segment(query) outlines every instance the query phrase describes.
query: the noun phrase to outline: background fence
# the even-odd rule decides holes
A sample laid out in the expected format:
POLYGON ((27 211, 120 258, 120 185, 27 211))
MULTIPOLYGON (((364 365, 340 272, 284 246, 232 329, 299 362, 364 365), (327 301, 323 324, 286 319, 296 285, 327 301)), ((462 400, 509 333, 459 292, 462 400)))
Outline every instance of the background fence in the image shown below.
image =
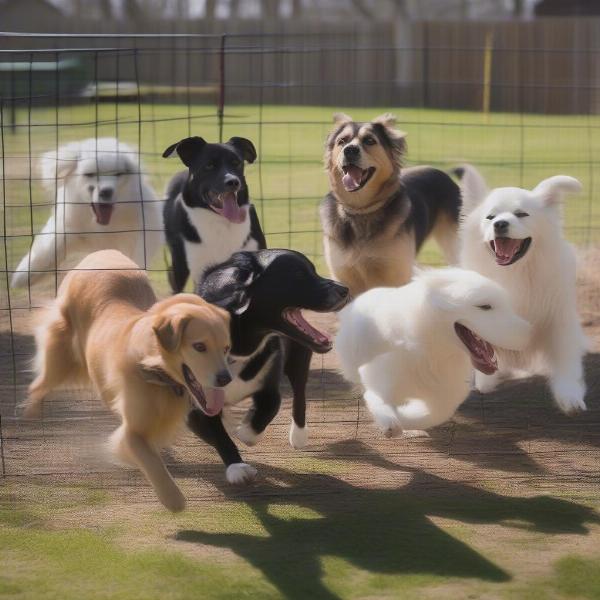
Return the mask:
MULTIPOLYGON (((253 140, 260 159, 246 170, 250 191, 271 247, 289 247, 303 251, 323 270, 318 204, 328 188, 322 165, 323 146, 334 110, 344 110, 359 119, 368 119, 390 109, 408 135, 407 164, 427 163, 445 168, 466 160, 479 166, 492 185, 533 186, 543 178, 563 172, 581 179, 585 191, 579 198, 570 200, 565 211, 566 234, 578 245, 587 246, 600 241, 600 205, 596 200, 596 172, 600 150, 598 107, 598 20, 563 20, 555 22, 481 24, 467 23, 414 23, 409 26, 377 23, 364 28, 319 23, 305 31, 302 22, 274 32, 267 22, 261 35, 228 28, 227 32, 122 35, 105 33, 99 25, 95 34, 1 34, 0 65, 2 217, 4 240, 0 253, 0 360, 0 415, 13 417, 30 377, 27 360, 31 357, 30 310, 55 294, 55 279, 25 291, 9 289, 10 275, 51 212, 52 199, 42 188, 37 160, 44 152, 72 140, 111 135, 139 147, 145 171, 159 194, 181 165, 175 160, 162 160, 161 153, 168 145, 190 134, 214 141, 237 135, 253 140)), ((160 294, 167 293, 164 258, 160 257, 152 266, 152 278, 160 294)), ((427 246, 421 257, 426 264, 440 261, 436 248, 427 246)))

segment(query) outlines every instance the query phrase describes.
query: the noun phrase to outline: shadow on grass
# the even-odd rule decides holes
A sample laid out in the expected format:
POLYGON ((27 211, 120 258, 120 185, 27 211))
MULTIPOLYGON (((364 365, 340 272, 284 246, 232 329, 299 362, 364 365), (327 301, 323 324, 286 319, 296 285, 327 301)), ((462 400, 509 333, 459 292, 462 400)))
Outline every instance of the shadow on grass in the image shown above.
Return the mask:
MULTIPOLYGON (((372 575, 411 575, 470 578, 493 582, 509 581, 512 576, 466 543, 434 523, 430 517, 444 517, 465 523, 496 524, 554 534, 562 533, 585 534, 589 523, 600 523, 600 519, 594 511, 579 504, 543 496, 528 498, 509 497, 481 490, 409 468, 401 468, 363 447, 365 463, 410 474, 411 480, 406 486, 389 489, 366 489, 328 475, 318 474, 299 474, 283 469, 264 465, 260 468, 265 480, 260 484, 260 495, 245 500, 268 534, 253 535, 230 533, 217 534, 191 530, 178 531, 176 540, 230 549, 262 572, 284 597, 292 599, 321 598, 333 600, 341 597, 325 585, 322 558, 336 557, 372 575)), ((353 585, 346 580, 352 571, 343 571, 334 574, 339 585, 353 585)), ((354 451, 360 450, 361 442, 352 442, 354 451)), ((224 494, 235 493, 221 485, 224 494)), ((392 585, 402 586, 402 580, 396 580, 392 585)))
MULTIPOLYGON (((465 462, 484 468, 519 473, 544 473, 547 469, 528 452, 527 443, 539 440, 565 445, 596 448, 600 446, 600 353, 589 353, 584 361, 587 390, 586 399, 588 411, 572 416, 564 415, 555 405, 548 385, 544 378, 537 377, 508 381, 492 393, 484 394, 473 392, 460 407, 452 421, 429 431, 431 437, 428 441, 420 440, 419 444, 465 462)), ((358 393, 335 369, 325 369, 321 376, 328 386, 324 402, 344 399, 347 404, 349 417, 356 414, 355 400, 350 398, 358 393)), ((370 420, 367 409, 363 406, 360 418, 370 420)), ((370 424, 375 439, 381 436, 374 424, 370 424)))

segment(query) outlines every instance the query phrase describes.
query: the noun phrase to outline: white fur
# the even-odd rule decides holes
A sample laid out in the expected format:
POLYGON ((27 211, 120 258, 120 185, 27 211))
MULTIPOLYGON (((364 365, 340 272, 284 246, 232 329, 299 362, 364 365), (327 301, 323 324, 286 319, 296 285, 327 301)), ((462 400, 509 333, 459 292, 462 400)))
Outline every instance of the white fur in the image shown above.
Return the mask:
POLYGON ((301 427, 297 426, 293 420, 290 427, 289 436, 289 442, 291 446, 295 449, 301 449, 305 447, 308 441, 308 434, 307 427, 301 427))
POLYGON ((226 470, 226 475, 227 481, 231 484, 241 484, 248 483, 255 479, 258 471, 253 467, 245 463, 235 463, 228 466, 226 470))
POLYGON ((194 283, 198 283, 203 273, 207 267, 224 262, 235 252, 242 250, 254 251, 258 249, 258 243, 252 238, 248 239, 250 232, 250 217, 249 210, 246 211, 246 219, 241 223, 232 223, 222 216, 209 209, 187 207, 179 196, 178 201, 186 212, 190 221, 197 231, 201 240, 200 243, 184 241, 187 263, 194 283))
POLYGON ((139 265, 146 268, 163 242, 162 205, 141 172, 138 152, 132 147, 113 138, 91 138, 63 145, 56 151, 47 152, 41 159, 41 174, 50 200, 55 203, 52 213, 42 230, 35 236, 30 252, 22 258, 11 280, 12 287, 23 287, 41 277, 45 272, 70 269, 81 255, 104 249, 118 249, 139 265), (109 223, 105 226, 97 222, 90 203, 99 201, 100 190, 112 190, 112 201, 115 206, 109 223))
POLYGON ((561 205, 565 192, 579 192, 582 186, 576 179, 566 176, 555 176, 543 181, 531 191, 514 187, 498 188, 478 198, 472 191, 481 194, 485 187, 480 183, 483 179, 473 166, 466 165, 462 185, 468 192, 469 197, 461 230, 462 251, 461 264, 496 281, 508 291, 515 311, 534 326, 530 344, 521 353, 499 351, 499 372, 491 378, 478 373, 476 377, 476 386, 482 393, 493 390, 501 378, 511 374, 518 369, 547 375, 557 404, 565 414, 585 409, 582 359, 587 346, 576 309, 576 267, 574 250, 563 237, 561 205), (488 243, 494 239, 493 223, 500 218, 509 222, 508 237, 519 239, 532 238, 528 252, 518 261, 508 266, 499 266, 488 243), (530 215, 520 218, 514 215, 520 211, 530 215))
POLYGON ((498 284, 474 272, 456 268, 445 268, 436 270, 420 271, 410 283, 399 288, 376 288, 365 293, 340 312, 340 325, 336 340, 336 347, 344 376, 363 385, 365 402, 379 428, 389 437, 397 437, 405 430, 423 430, 440 424, 449 419, 468 395, 471 369, 470 355, 453 328, 457 321, 493 345, 516 349, 526 346, 530 331, 530 325, 513 313, 508 295, 498 284), (478 308, 489 304, 492 308, 488 310, 478 308))

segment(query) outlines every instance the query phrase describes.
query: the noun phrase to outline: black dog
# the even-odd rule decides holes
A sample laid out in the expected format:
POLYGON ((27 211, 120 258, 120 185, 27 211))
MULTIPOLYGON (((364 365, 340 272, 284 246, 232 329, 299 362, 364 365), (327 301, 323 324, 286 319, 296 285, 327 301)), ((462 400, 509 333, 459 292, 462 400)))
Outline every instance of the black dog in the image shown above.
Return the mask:
POLYGON ((175 151, 189 169, 174 176, 167 188, 163 215, 166 238, 172 257, 172 266, 169 272, 169 281, 174 294, 183 291, 190 273, 195 284, 199 281, 204 270, 229 258, 233 252, 240 250, 255 250, 267 247, 254 207, 249 202, 248 190, 244 174, 244 162, 253 163, 257 157, 256 151, 251 141, 244 138, 234 137, 224 144, 208 143, 200 137, 190 137, 177 142, 165 150, 162 157, 170 157, 175 151))
MULTIPOLYGON (((207 270, 196 291, 204 299, 228 310, 231 316, 232 353, 233 361, 230 369, 235 379, 225 388, 226 404, 232 405, 251 395, 253 404, 237 431, 237 437, 248 445, 253 445, 279 410, 281 399, 279 388, 281 378, 284 371, 290 381, 293 393, 293 421, 290 433, 290 443, 295 447, 302 447, 306 442, 305 413, 305 390, 312 352, 325 353, 333 347, 330 338, 313 327, 302 317, 301 308, 322 312, 336 311, 344 306, 348 298, 348 288, 319 276, 311 262, 302 254, 289 250, 272 249, 255 252, 236 252, 228 261, 207 270)), ((198 409, 193 409, 189 415, 188 425, 199 437, 216 448, 227 468, 226 477, 231 484, 252 480, 257 470, 243 462, 236 446, 226 431, 220 415, 210 417, 198 409)))

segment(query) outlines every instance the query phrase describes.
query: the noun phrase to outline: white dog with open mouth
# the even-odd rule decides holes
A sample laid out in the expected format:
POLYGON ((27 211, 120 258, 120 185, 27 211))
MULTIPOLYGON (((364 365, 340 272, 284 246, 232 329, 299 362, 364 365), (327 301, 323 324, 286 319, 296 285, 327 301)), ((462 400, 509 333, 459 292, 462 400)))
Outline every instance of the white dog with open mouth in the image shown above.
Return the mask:
POLYGON ((376 288, 364 293, 340 312, 340 327, 335 341, 344 376, 351 381, 363 383, 365 401, 377 424, 389 438, 408 430, 422 430, 441 424, 450 418, 469 393, 472 366, 482 372, 490 374, 496 370, 495 347, 517 350, 525 347, 529 339, 530 325, 512 311, 509 295, 496 283, 474 272, 456 268, 418 271, 411 283, 398 288, 376 288))
POLYGON ((55 204, 50 217, 41 231, 35 235, 30 251, 22 258, 13 275, 11 283, 12 287, 23 287, 58 269, 67 270, 84 254, 103 249, 118 249, 141 266, 148 266, 163 240, 162 205, 143 175, 138 150, 114 138, 91 138, 82 141, 69 143, 43 155, 41 161, 41 173, 44 185, 55 204))
POLYGON ((576 308, 576 267, 574 250, 563 237, 561 204, 565 194, 581 192, 581 184, 574 178, 561 175, 544 180, 531 191, 514 187, 497 188, 489 191, 481 174, 470 164, 455 170, 461 180, 464 219, 461 230, 462 251, 461 264, 496 281, 508 291, 515 311, 533 325, 532 339, 525 350, 517 353, 499 350, 499 370, 493 374, 476 373, 476 386, 482 393, 494 389, 502 377, 523 370, 547 375, 556 402, 563 412, 570 413, 586 409, 582 362, 587 346, 576 308))

